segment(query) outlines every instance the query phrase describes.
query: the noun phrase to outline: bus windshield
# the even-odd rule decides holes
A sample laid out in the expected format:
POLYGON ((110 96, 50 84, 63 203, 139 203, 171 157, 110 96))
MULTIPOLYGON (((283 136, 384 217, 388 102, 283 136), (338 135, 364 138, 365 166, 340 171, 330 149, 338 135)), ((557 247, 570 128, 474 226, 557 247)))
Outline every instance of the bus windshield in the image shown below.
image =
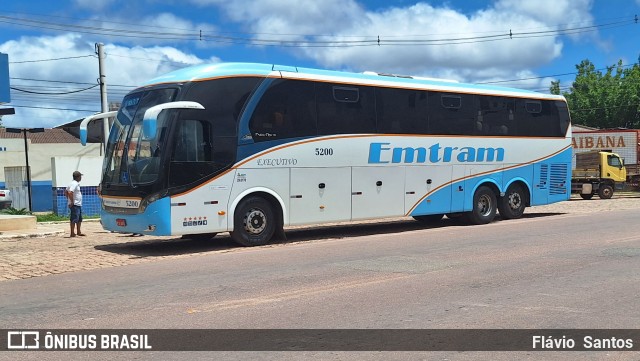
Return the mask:
POLYGON ((167 117, 170 112, 162 112, 158 118, 156 136, 151 140, 146 140, 142 132, 142 121, 145 111, 152 106, 173 101, 178 89, 167 88, 140 92, 131 94, 125 97, 110 132, 105 161, 103 168, 103 180, 105 184, 126 184, 135 185, 152 183, 158 180, 160 173, 160 159, 167 127, 167 117))

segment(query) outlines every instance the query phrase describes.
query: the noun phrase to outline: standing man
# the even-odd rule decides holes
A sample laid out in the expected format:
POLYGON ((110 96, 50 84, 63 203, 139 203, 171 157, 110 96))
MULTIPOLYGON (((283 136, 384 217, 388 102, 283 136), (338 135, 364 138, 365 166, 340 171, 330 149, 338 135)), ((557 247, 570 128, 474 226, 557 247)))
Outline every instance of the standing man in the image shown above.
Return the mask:
POLYGON ((66 193, 70 210, 70 237, 81 236, 85 236, 85 234, 81 233, 82 213, 82 196, 79 182, 80 182, 83 174, 78 171, 73 171, 73 180, 67 188, 66 193))

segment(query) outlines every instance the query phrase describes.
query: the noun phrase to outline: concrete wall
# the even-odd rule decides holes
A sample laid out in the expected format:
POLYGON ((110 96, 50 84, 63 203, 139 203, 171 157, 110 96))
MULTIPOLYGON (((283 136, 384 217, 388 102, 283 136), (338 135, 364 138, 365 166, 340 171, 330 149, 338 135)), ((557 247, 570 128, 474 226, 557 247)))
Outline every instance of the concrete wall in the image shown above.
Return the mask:
MULTIPOLYGON (((51 158, 56 156, 63 157, 67 156, 74 157, 100 156, 100 144, 89 144, 85 147, 80 144, 64 143, 43 143, 32 144, 28 139, 29 159, 29 164, 31 168, 31 175, 32 181, 52 181, 51 158)), ((0 139, 0 182, 5 183, 4 167, 13 166, 25 166, 24 139, 0 139)))
MULTIPOLYGON (((64 215, 68 213, 66 206, 60 207, 60 195, 64 198, 64 193, 60 193, 60 189, 64 189, 72 180, 73 171, 78 170, 85 174, 82 182, 83 200, 86 207, 83 214, 99 214, 99 201, 97 195, 97 185, 99 184, 102 161, 100 154, 100 144, 89 144, 85 147, 79 144, 65 143, 32 144, 28 139, 29 157, 29 163, 31 170, 32 187, 31 191, 33 211, 38 212, 55 212, 64 215), (60 158, 57 162, 52 158, 60 158), (55 165, 56 171, 52 170, 55 165)), ((5 187, 5 180, 4 167, 17 166, 25 167, 24 139, 0 139, 0 188, 5 187)))

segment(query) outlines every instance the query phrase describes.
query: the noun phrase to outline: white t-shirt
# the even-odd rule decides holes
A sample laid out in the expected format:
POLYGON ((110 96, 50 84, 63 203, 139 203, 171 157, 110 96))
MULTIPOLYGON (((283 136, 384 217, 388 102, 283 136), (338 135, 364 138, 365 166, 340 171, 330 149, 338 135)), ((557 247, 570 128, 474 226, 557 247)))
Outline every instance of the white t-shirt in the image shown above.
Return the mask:
MULTIPOLYGON (((73 192, 73 205, 78 206, 82 206, 82 196, 79 182, 75 180, 74 179, 68 187, 67 186, 67 191, 69 192, 73 192)), ((68 199, 68 204, 70 203, 68 199)))

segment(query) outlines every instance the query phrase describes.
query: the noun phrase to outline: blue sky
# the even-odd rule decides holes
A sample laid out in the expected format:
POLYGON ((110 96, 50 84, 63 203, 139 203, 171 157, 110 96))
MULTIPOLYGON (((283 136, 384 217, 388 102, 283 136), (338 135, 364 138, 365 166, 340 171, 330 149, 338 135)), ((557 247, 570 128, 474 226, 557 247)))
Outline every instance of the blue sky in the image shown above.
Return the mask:
POLYGON ((637 63, 640 55, 640 21, 634 21, 636 14, 640 15, 640 0, 504 0, 486 1, 278 0, 21 0, 0 0, 0 51, 9 55, 12 103, 17 114, 1 119, 4 126, 29 127, 53 127, 100 111, 100 96, 96 84, 98 65, 94 43, 105 43, 108 101, 118 102, 132 88, 153 77, 182 67, 210 62, 258 62, 360 72, 370 71, 445 78, 474 83, 497 82, 502 85, 547 92, 551 80, 561 80, 561 87, 568 87, 575 76, 575 65, 587 58, 601 69, 620 60, 625 64, 637 63))

